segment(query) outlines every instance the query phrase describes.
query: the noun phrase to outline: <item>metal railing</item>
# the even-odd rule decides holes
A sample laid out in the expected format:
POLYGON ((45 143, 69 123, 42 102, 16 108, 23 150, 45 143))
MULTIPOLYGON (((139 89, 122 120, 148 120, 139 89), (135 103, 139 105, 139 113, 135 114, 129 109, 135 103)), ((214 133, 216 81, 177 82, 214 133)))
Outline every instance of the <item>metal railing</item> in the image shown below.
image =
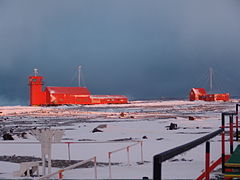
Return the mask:
POLYGON ((45 180, 50 178, 56 175, 58 175, 58 179, 63 179, 63 172, 71 170, 79 166, 87 163, 93 161, 94 163, 94 178, 97 179, 97 167, 96 156, 91 158, 80 162, 67 167, 59 170, 55 172, 42 177, 36 180, 45 180))
MULTIPOLYGON (((153 180, 161 180, 162 178, 162 163, 167 160, 174 157, 175 156, 183 153, 209 140, 222 133, 223 131, 223 129, 219 129, 207 135, 190 142, 172 149, 166 151, 156 155, 153 158, 153 180)), ((209 146, 208 141, 207 145, 207 149, 209 146)))
POLYGON ((127 154, 127 158, 128 166, 130 166, 130 147, 136 146, 136 145, 140 144, 141 152, 141 163, 144 163, 143 158, 143 141, 139 141, 139 142, 133 144, 119 149, 109 152, 108 153, 109 170, 109 177, 111 180, 112 176, 111 161, 112 154, 115 153, 125 150, 126 150, 127 154))

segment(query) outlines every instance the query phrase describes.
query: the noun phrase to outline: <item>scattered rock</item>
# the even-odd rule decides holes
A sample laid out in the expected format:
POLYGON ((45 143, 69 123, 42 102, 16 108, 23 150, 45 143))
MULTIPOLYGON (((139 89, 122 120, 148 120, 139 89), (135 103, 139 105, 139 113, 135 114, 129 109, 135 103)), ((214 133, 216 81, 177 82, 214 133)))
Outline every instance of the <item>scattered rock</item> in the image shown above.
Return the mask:
POLYGON ((14 140, 14 139, 11 134, 7 133, 6 133, 4 134, 3 135, 3 140, 14 140))
POLYGON ((168 130, 176 130, 177 128, 177 124, 173 123, 172 122, 168 128, 168 130))
POLYGON ((196 117, 190 116, 189 115, 189 120, 196 120, 196 117))
POLYGON ((21 132, 21 137, 24 139, 28 139, 27 134, 28 133, 24 132, 22 134, 21 132))
POLYGON ((123 112, 120 113, 120 118, 122 118, 126 116, 127 115, 123 112))
POLYGON ((92 131, 92 133, 98 132, 102 132, 104 131, 97 129, 99 128, 94 128, 92 131))

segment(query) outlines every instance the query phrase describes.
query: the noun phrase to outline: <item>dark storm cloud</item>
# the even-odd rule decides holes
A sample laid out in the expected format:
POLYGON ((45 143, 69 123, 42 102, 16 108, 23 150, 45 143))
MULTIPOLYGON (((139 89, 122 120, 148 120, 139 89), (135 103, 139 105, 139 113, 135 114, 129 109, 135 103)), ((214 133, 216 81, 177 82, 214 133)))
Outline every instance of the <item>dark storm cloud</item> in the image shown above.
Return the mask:
POLYGON ((240 55, 240 3, 236 1, 143 1, 113 1, 109 0, 95 1, 8 1, 1 0, 0 5, 0 79, 1 83, 0 94, 4 102, 27 103, 28 97, 27 76, 32 74, 32 69, 36 67, 44 77, 47 85, 64 86, 72 86, 76 84, 76 70, 78 65, 82 65, 85 84, 95 94, 124 94, 136 99, 142 99, 166 97, 186 97, 190 88, 194 86, 201 76, 212 66, 218 73, 222 88, 237 95, 240 93, 240 85, 236 84, 239 75, 240 55))

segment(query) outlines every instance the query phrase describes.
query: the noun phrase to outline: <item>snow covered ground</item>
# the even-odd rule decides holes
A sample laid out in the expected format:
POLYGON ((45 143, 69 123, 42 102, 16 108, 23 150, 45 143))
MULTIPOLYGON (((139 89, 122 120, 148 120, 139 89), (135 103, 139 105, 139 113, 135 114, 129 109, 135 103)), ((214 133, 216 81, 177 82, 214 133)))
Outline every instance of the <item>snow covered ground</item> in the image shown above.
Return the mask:
MULTIPOLYGON (((99 179, 109 179, 108 153, 118 149, 126 147, 139 141, 143 141, 143 156, 144 164, 141 164, 141 148, 140 143, 130 148, 130 165, 128 165, 127 153, 126 149, 112 154, 112 162, 117 164, 112 166, 112 179, 141 179, 145 176, 152 178, 153 168, 152 160, 154 155, 169 149, 186 143, 203 136, 219 128, 220 124, 221 111, 234 111, 236 102, 212 102, 166 101, 134 101, 128 104, 112 105, 70 106, 50 107, 26 107, 20 106, 0 107, 1 136, 5 133, 10 131, 14 138, 14 141, 4 141, 1 137, 0 141, 0 156, 28 156, 41 157, 41 150, 39 144, 29 144, 29 142, 38 142, 30 133, 32 129, 48 128, 57 129, 63 129, 65 133, 61 142, 77 142, 70 145, 70 155, 72 160, 86 160, 96 155, 97 161, 104 164, 97 167, 97 175, 99 179), (177 123, 178 130, 168 130, 169 123, 177 123), (92 132, 95 127, 102 132, 92 132)), ((164 179, 193 179, 199 176, 204 168, 205 145, 203 144, 189 151, 163 163, 163 168, 162 170, 164 179)), ((94 170, 92 166, 88 168, 80 168, 64 172, 64 178, 69 179, 94 179, 94 170)), ((17 178, 13 176, 13 172, 19 170, 19 164, 4 161, 0 161, 0 179, 17 178)), ((67 144, 61 143, 59 144, 53 144, 52 155, 52 159, 68 160, 69 157, 67 144)), ((220 137, 215 137, 211 143, 211 160, 216 160, 220 155, 220 137)), ((53 172, 59 168, 53 168, 53 172)))

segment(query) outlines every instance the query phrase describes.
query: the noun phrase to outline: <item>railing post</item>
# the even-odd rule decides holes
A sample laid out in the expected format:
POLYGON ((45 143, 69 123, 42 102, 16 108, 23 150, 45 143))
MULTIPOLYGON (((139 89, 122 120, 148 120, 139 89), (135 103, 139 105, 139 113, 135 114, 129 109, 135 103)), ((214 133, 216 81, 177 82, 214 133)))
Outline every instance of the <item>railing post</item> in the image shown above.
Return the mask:
POLYGON ((141 159, 142 165, 144 163, 143 156, 143 141, 140 142, 141 150, 141 159))
POLYGON ((108 152, 109 166, 109 179, 113 178, 112 177, 111 166, 111 152, 108 152))
POLYGON ((236 141, 238 141, 238 108, 239 104, 236 104, 236 141))
POLYGON ((205 157, 206 155, 205 160, 205 179, 208 180, 209 180, 209 175, 210 169, 209 171, 210 163, 210 143, 208 140, 206 143, 206 153, 205 157))
POLYGON ((68 159, 71 160, 70 149, 70 142, 67 142, 68 146, 68 159))
POLYGON ((97 178, 97 168, 96 155, 94 158, 94 170, 95 176, 94 176, 96 180, 97 178))
POLYGON ((222 139, 222 144, 221 142, 222 148, 222 173, 225 173, 225 117, 224 113, 221 114, 222 126, 221 127, 223 131, 222 131, 221 135, 222 139))
POLYGON ((233 115, 231 115, 229 116, 230 124, 230 152, 232 155, 233 151, 233 115))
POLYGON ((59 170, 58 173, 59 171, 58 175, 58 179, 61 180, 63 179, 63 174, 61 174, 65 171, 63 170, 59 170))
POLYGON ((129 150, 129 146, 127 146, 126 150, 127 148, 127 156, 128 166, 130 166, 130 157, 129 150))
POLYGON ((159 157, 155 156, 154 155, 154 159, 153 162, 154 160, 153 165, 153 180, 161 180, 162 178, 162 172, 161 174, 162 166, 162 161, 161 163, 159 157))

